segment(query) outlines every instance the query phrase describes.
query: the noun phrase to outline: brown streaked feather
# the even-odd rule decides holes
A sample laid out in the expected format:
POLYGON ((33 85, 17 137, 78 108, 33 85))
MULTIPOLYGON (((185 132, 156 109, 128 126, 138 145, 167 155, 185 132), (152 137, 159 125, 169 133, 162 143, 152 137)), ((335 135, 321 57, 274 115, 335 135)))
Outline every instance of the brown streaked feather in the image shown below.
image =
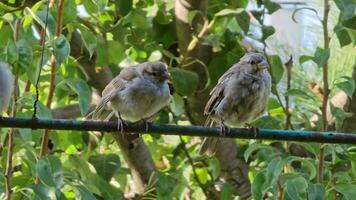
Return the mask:
POLYGON ((217 84, 212 90, 210 93, 211 96, 205 107, 204 112, 205 115, 209 115, 213 112, 215 107, 218 106, 219 102, 224 98, 224 92, 226 83, 232 75, 236 73, 237 70, 234 70, 237 66, 231 68, 220 77, 217 84))
POLYGON ((139 74, 135 68, 131 67, 127 68, 125 68, 121 71, 119 75, 117 76, 111 81, 109 83, 104 89, 102 93, 102 95, 103 97, 113 90, 117 90, 118 89, 120 90, 125 87, 124 86, 125 81, 129 81, 133 79, 138 76, 139 76, 139 74))

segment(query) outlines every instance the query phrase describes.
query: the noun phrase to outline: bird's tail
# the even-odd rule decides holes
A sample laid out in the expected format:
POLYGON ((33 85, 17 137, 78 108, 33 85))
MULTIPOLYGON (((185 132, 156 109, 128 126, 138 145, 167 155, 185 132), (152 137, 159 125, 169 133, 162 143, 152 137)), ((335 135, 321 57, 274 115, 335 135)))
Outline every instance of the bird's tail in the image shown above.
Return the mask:
MULTIPOLYGON (((201 145, 199 150, 199 154, 202 155, 213 156, 216 152, 217 146, 219 142, 220 138, 210 137, 205 137, 201 145)), ((213 127, 214 121, 209 115, 206 121, 205 126, 213 127)))

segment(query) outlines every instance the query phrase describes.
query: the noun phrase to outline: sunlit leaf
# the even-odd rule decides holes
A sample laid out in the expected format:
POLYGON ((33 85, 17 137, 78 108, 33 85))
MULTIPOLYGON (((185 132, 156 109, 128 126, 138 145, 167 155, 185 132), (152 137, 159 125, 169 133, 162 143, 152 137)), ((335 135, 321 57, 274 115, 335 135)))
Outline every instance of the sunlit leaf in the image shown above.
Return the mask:
POLYGON ((244 10, 245 9, 239 8, 235 9, 224 9, 215 14, 215 16, 224 16, 242 13, 244 10))

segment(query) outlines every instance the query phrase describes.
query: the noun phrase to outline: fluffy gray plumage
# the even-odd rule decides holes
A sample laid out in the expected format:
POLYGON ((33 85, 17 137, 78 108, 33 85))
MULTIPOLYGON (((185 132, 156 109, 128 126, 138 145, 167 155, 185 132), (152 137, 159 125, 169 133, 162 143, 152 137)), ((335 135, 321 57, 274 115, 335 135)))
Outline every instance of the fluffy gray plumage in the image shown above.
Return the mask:
MULTIPOLYGON (((217 122, 223 126, 238 127, 251 122, 263 114, 265 110, 268 99, 271 89, 271 78, 267 69, 269 66, 264 56, 258 53, 248 53, 242 57, 238 63, 234 65, 226 72, 221 76, 217 84, 210 93, 211 97, 207 103, 205 109, 204 114, 208 116, 208 123, 217 122)), ((205 138, 201 147, 200 152, 201 154, 214 155, 219 139, 217 138, 205 138)))
POLYGON ((147 62, 132 67, 124 68, 105 88, 102 93, 102 99, 91 114, 93 119, 107 119, 112 116, 105 114, 108 109, 114 111, 110 114, 116 114, 117 117, 126 121, 135 122, 148 119, 169 103, 171 97, 167 81, 170 78, 165 64, 161 62, 147 62))
POLYGON ((14 80, 12 75, 7 64, 2 62, 0 62, 0 117, 2 114, 6 109, 9 103, 13 89, 14 80))

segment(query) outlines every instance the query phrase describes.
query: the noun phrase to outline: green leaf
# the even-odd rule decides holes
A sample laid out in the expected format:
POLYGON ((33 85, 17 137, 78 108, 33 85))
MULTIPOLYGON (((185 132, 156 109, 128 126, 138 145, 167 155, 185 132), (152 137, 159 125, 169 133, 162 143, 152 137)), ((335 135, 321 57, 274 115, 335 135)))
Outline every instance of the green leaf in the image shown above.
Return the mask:
POLYGON ((298 178, 288 179, 286 182, 286 187, 285 185, 286 191, 286 195, 287 193, 289 197, 294 200, 305 200, 306 198, 306 190, 308 186, 307 181, 302 177, 296 177, 298 178))
POLYGON ((345 92, 349 97, 350 98, 352 98, 354 90, 355 90, 355 81, 350 77, 346 76, 342 76, 338 79, 343 79, 346 81, 342 81, 336 80, 334 84, 334 85, 345 92))
POLYGON ((97 198, 83 185, 78 185, 80 186, 75 186, 75 188, 78 192, 79 191, 81 198, 81 199, 90 200, 97 200, 97 198))
POLYGON ((269 63, 271 68, 272 76, 273 80, 272 80, 274 84, 278 84, 282 78, 283 77, 284 69, 283 64, 279 56, 277 55, 271 55, 273 56, 268 56, 269 63))
POLYGON ((90 156, 88 161, 94 166, 98 174, 104 179, 109 182, 116 172, 116 171, 120 166, 120 160, 118 156, 114 154, 102 154, 98 155, 90 156))
POLYGON ((350 19, 355 13, 355 8, 356 4, 354 0, 334 0, 335 3, 340 10, 341 19, 344 20, 350 19))
POLYGON ((309 183, 308 190, 308 200, 324 200, 325 198, 325 189, 323 185, 321 184, 315 184, 309 183))
POLYGON ((356 22, 355 24, 356 19, 356 15, 352 16, 354 17, 347 19, 349 20, 344 20, 342 23, 342 25, 350 29, 356 30, 356 22))
POLYGON ((254 178, 251 186, 251 190, 253 198, 257 200, 262 200, 267 189, 265 186, 266 185, 265 182, 266 181, 264 172, 266 171, 262 171, 258 173, 254 178))
POLYGON ((268 14, 272 14, 273 13, 282 7, 277 3, 274 2, 270 0, 264 0, 264 5, 267 9, 268 10, 268 14))
POLYGON ((68 85, 79 97, 79 105, 82 116, 85 116, 88 112, 90 105, 91 96, 92 92, 91 89, 84 80, 80 79, 72 78, 68 78, 70 79, 66 79, 65 81, 68 85))
POLYGON ((244 153, 244 157, 245 161, 247 161, 249 157, 250 157, 252 153, 258 150, 264 149, 269 151, 272 152, 274 151, 274 148, 268 145, 260 143, 256 143, 252 145, 249 145, 247 149, 246 149, 244 153))
POLYGON ((341 25, 342 24, 337 24, 334 29, 334 31, 336 34, 341 47, 343 47, 351 43, 352 41, 349 34, 348 29, 341 25))
POLYGON ((99 10, 99 8, 97 4, 94 0, 82 0, 82 2, 84 6, 86 11, 90 14, 97 13, 99 10))
POLYGON ((16 42, 16 44, 17 50, 19 55, 18 62, 18 66, 21 68, 26 70, 26 69, 30 67, 32 63, 33 55, 32 49, 28 43, 24 40, 22 39, 16 42))
POLYGON ((269 162, 267 167, 266 170, 266 183, 265 181, 266 186, 270 187, 274 187, 278 180, 281 173, 283 169, 284 163, 282 159, 280 158, 274 158, 273 160, 269 162))
POLYGON ((96 57, 96 66, 101 67, 107 66, 109 63, 109 53, 108 49, 107 42, 102 36, 97 36, 97 40, 96 57))
POLYGON ((197 87, 199 80, 198 75, 195 73, 187 70, 176 68, 172 68, 169 70, 172 77, 173 85, 178 94, 185 96, 189 96, 193 94, 197 87))
POLYGON ((63 22, 64 26, 65 26, 70 23, 71 23, 76 20, 77 14, 77 9, 76 5, 75 0, 65 0, 64 3, 63 10, 66 11, 62 13, 63 15, 63 22))
POLYGON ((263 41, 267 39, 267 38, 275 33, 275 28, 272 26, 262 26, 262 32, 263 34, 262 39, 263 41))
POLYGON ((37 116, 44 119, 50 119, 52 118, 52 114, 51 110, 42 103, 40 102, 38 102, 37 107, 38 111, 37 109, 37 116))
POLYGON ((244 32, 246 35, 248 32, 250 24, 249 15, 246 11, 244 11, 242 12, 238 14, 237 14, 235 18, 241 28, 244 32))
POLYGON ((122 199, 122 192, 116 188, 111 185, 100 176, 97 173, 95 169, 90 163, 86 162, 83 158, 76 155, 69 155, 69 160, 74 167, 79 173, 82 181, 84 181, 86 188, 87 186, 90 190, 90 191, 96 194, 100 194, 103 198, 104 199, 114 200, 118 199, 122 199))
POLYGON ((170 101, 170 108, 174 115, 176 116, 180 116, 185 112, 184 107, 184 102, 182 98, 182 97, 175 93, 173 95, 172 101, 170 101))
POLYGON ((34 200, 41 200, 50 199, 49 192, 49 188, 48 188, 41 184, 34 184, 29 187, 30 188, 31 188, 33 192, 31 196, 31 199, 34 200))
POLYGON ((301 56, 300 56, 299 60, 300 64, 304 64, 303 63, 313 59, 313 56, 303 55, 301 56))
POLYGON ((285 94, 284 92, 284 96, 291 96, 300 97, 306 99, 311 99, 315 100, 316 99, 312 96, 308 94, 304 91, 300 89, 289 89, 285 94))
MULTIPOLYGON (((26 15, 30 15, 44 30, 45 25, 45 21, 47 13, 47 12, 43 10, 36 12, 36 13, 28 7, 27 6, 24 10, 24 12, 26 15)), ((52 13, 48 13, 47 25, 46 34, 48 36, 54 35, 56 27, 56 22, 54 18, 51 14, 52 13)))
POLYGON ((340 183, 336 185, 335 184, 334 188, 336 191, 342 194, 345 200, 351 200, 355 199, 356 195, 356 184, 348 184, 340 183))
POLYGON ((70 45, 66 38, 62 35, 60 37, 55 39, 54 43, 54 54, 56 59, 57 65, 58 66, 60 66, 63 62, 70 54, 70 45))
POLYGON ((306 158, 304 158, 293 156, 288 156, 285 160, 285 162, 289 164, 289 165, 293 164, 291 163, 297 161, 301 162, 302 165, 301 168, 304 167, 308 168, 309 172, 309 176, 308 180, 311 180, 315 178, 316 176, 316 167, 313 161, 306 158))
POLYGON ((260 128, 269 129, 281 129, 281 120, 277 117, 272 116, 273 113, 269 113, 272 115, 270 116, 265 116, 261 117, 255 121, 254 120, 253 125, 260 128))
POLYGON ((9 65, 14 65, 18 60, 19 59, 19 55, 16 45, 12 39, 9 39, 6 47, 6 59, 7 63, 11 64, 9 65))
POLYGON ((88 51, 90 56, 91 58, 97 46, 97 39, 95 35, 91 32, 90 31, 89 29, 82 25, 78 26, 78 27, 80 31, 81 35, 84 45, 88 51))
POLYGON ((245 10, 241 8, 236 8, 238 9, 225 9, 221 10, 214 15, 217 17, 221 16, 234 15, 239 14, 243 12, 245 10))
POLYGON ((224 183, 221 190, 220 197, 221 200, 231 200, 233 197, 234 189, 231 184, 227 183, 224 183))
POLYGON ((348 113, 341 109, 342 108, 336 107, 334 106, 333 103, 330 102, 329 104, 330 106, 330 110, 333 117, 335 117, 335 120, 336 130, 340 130, 340 129, 342 126, 343 121, 348 117, 354 116, 353 115, 353 113, 348 113))
POLYGON ((120 13, 124 16, 126 15, 132 10, 133 0, 118 0, 119 8, 120 13))
POLYGON ((327 63, 330 55, 330 49, 324 49, 317 47, 317 48, 315 52, 314 56, 312 60, 320 67, 324 67, 327 63))
POLYGON ((119 63, 126 57, 125 52, 125 48, 121 43, 112 40, 107 42, 109 57, 109 63, 113 64, 117 64, 119 63))
POLYGON ((63 185, 63 177, 62 166, 60 161, 57 157, 53 156, 45 156, 41 158, 40 159, 36 166, 36 172, 42 183, 48 186, 53 187, 60 189, 63 185))

